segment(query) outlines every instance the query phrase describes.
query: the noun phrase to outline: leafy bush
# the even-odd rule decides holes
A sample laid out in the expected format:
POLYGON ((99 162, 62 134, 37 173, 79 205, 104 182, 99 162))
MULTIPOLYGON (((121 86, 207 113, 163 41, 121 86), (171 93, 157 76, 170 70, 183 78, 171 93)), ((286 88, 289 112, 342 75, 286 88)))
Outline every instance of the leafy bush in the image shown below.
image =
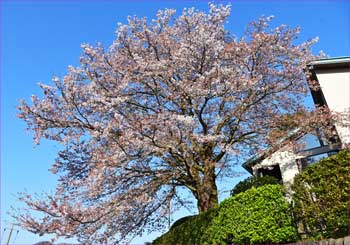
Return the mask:
POLYGON ((235 243, 244 244, 248 243, 252 244, 257 243, 286 243, 296 241, 298 237, 296 228, 293 224, 290 207, 284 197, 281 185, 265 185, 257 188, 253 187, 245 192, 236 195, 223 201, 219 206, 218 215, 212 222, 213 223, 206 232, 207 242, 214 244, 230 244, 235 243))
POLYGON ((280 182, 281 181, 276 178, 271 176, 266 175, 268 176, 259 177, 253 176, 249 177, 244 180, 239 182, 231 191, 231 196, 233 196, 245 191, 253 187, 257 187, 269 184, 279 184, 280 182))
POLYGON ((217 214, 217 209, 213 209, 199 215, 189 216, 185 217, 176 221, 168 232, 159 237, 153 241, 153 244, 200 244, 205 243, 203 235, 210 225, 213 219, 217 214))
POLYGON ((186 216, 179 219, 174 222, 170 228, 171 229, 172 229, 182 224, 183 223, 187 222, 187 221, 192 219, 198 215, 192 215, 190 216, 186 216))
POLYGON ((297 233, 296 229, 293 225, 290 213, 289 205, 284 198, 283 194, 282 187, 278 185, 266 185, 258 188, 254 187, 247 191, 227 199, 220 204, 219 208, 194 216, 186 217, 185 220, 179 220, 180 224, 175 225, 166 233, 152 242, 155 244, 208 244, 249 243, 281 243, 292 242, 297 239, 297 233))
POLYGON ((350 154, 344 151, 331 157, 324 159, 313 165, 307 167, 305 171, 298 175, 295 179, 292 188, 294 192, 293 198, 294 206, 293 210, 295 219, 302 227, 308 238, 320 239, 333 237, 332 238, 340 237, 344 235, 350 234, 350 223, 349 219, 350 215, 350 154))

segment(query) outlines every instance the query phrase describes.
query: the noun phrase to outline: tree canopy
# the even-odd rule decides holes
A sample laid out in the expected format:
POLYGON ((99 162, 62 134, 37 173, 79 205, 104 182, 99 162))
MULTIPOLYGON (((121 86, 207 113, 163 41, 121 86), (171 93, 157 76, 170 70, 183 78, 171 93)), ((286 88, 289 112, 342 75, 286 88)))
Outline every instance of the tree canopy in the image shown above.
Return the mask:
POLYGON ((216 182, 219 177, 233 177, 236 163, 255 152, 276 144, 278 137, 271 137, 270 132, 280 128, 282 115, 295 115, 294 126, 306 131, 322 119, 320 114, 306 109, 302 102, 308 88, 304 71, 307 64, 315 58, 309 49, 316 40, 295 44, 300 28, 292 29, 285 25, 272 28, 268 25, 272 17, 263 17, 249 24, 244 36, 236 37, 228 32, 224 25, 230 13, 230 7, 210 4, 208 13, 190 8, 177 15, 173 9, 159 10, 155 20, 149 21, 145 18, 129 17, 127 24, 119 24, 113 44, 108 48, 83 44, 80 65, 76 67, 69 66, 67 76, 53 78, 53 85, 39 84, 43 92, 43 97, 32 96, 31 102, 22 101, 18 107, 20 116, 34 133, 34 139, 37 144, 43 138, 59 142, 64 145, 64 150, 60 151, 51 171, 60 176, 55 195, 36 198, 25 193, 20 197, 30 209, 38 211, 42 214, 41 218, 25 212, 15 214, 18 221, 26 230, 41 234, 55 234, 60 237, 76 236, 81 243, 114 243, 128 239, 135 235, 162 227, 169 211, 185 205, 191 205, 190 201, 180 193, 185 188, 193 197, 200 213, 218 205, 218 192, 216 182))

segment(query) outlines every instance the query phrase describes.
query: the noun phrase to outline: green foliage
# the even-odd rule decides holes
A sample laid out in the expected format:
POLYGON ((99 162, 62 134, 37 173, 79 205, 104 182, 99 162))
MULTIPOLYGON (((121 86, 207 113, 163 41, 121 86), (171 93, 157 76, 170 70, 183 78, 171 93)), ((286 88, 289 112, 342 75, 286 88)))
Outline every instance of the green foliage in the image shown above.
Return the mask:
POLYGON ((340 237, 344 235, 350 234, 350 153, 343 151, 331 157, 322 160, 317 163, 306 168, 306 170, 297 176, 292 187, 294 193, 293 198, 294 206, 293 210, 295 219, 302 227, 309 238, 319 239, 340 237))
POLYGON ((208 243, 223 244, 233 243, 244 244, 267 243, 286 243, 296 241, 298 237, 296 229, 292 221, 290 208, 288 203, 285 199, 281 185, 265 185, 257 188, 253 187, 250 189, 225 200, 220 204, 219 209, 218 216, 213 220, 213 224, 208 231, 212 236, 208 243))
POLYGON ((283 195, 282 187, 278 185, 266 185, 258 188, 254 187, 247 191, 227 199, 221 203, 219 207, 198 215, 189 217, 181 221, 179 225, 175 226, 152 243, 156 244, 207 244, 248 243, 283 243, 296 241, 297 237, 297 232, 292 223, 289 206, 283 195))
POLYGON ((276 178, 271 176, 265 176, 261 177, 251 176, 242 181, 239 182, 231 191, 231 196, 233 196, 245 191, 253 187, 257 187, 269 184, 279 184, 280 182, 281 181, 276 178))
POLYGON ((194 217, 198 216, 196 215, 192 215, 190 216, 186 216, 179 219, 174 222, 170 228, 171 229, 172 229, 188 221, 189 220, 194 219, 194 217))
POLYGON ((152 244, 201 244, 205 243, 203 235, 210 225, 213 219, 217 214, 217 209, 213 209, 203 213, 193 216, 188 216, 179 220, 175 222, 170 230, 166 233, 154 240, 152 244))

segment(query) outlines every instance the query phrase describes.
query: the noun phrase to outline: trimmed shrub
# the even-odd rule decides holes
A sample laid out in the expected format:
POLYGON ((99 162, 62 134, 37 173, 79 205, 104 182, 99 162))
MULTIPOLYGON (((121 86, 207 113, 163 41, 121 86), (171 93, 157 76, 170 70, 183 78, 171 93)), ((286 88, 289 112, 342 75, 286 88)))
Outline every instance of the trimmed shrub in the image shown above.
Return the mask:
POLYGON ((259 177, 253 176, 249 177, 244 180, 239 182, 231 191, 231 196, 233 196, 245 191, 253 187, 257 187, 269 184, 280 184, 280 180, 277 179, 277 178, 270 176, 266 175, 268 176, 259 177))
POLYGON ((211 224, 212 220, 217 214, 217 209, 213 209, 204 213, 198 214, 200 215, 188 216, 180 219, 174 223, 169 231, 153 241, 153 244, 202 244, 206 242, 203 239, 203 235, 211 224))
POLYGON ((217 209, 213 209, 207 212, 194 216, 185 217, 185 220, 179 220, 180 224, 174 225, 168 232, 156 239, 152 244, 205 244, 260 243, 282 243, 293 242, 297 240, 297 232, 292 222, 289 205, 284 198, 281 185, 266 185, 258 188, 254 187, 247 191, 224 200, 217 209))
POLYGON ((341 237, 350 234, 350 153, 343 151, 331 157, 320 160, 318 163, 309 166, 300 174, 295 179, 292 188, 294 193, 293 198, 294 206, 293 211, 295 219, 308 238, 316 239, 333 238, 341 237))
POLYGON ((177 220, 171 225, 170 229, 172 229, 188 221, 189 220, 190 220, 197 216, 198 215, 193 215, 189 216, 186 216, 181 218, 177 220))
POLYGON ((242 244, 269 243, 284 243, 293 242, 298 239, 297 231, 292 221, 290 206, 284 197, 281 185, 265 185, 257 188, 253 187, 250 189, 225 200, 220 204, 217 217, 215 217, 205 235, 208 243, 215 244, 233 244, 231 243, 242 244))

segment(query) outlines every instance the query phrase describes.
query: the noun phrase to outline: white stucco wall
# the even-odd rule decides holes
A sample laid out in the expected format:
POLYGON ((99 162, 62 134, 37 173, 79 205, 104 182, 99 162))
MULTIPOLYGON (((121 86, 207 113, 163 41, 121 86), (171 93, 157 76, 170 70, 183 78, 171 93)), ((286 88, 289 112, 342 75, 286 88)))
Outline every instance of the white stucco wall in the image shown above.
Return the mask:
POLYGON ((293 183, 293 178, 294 180, 295 175, 299 173, 298 167, 296 162, 297 156, 297 155, 293 153, 293 151, 285 149, 280 149, 282 150, 277 151, 270 156, 271 157, 266 158, 261 162, 252 167, 255 176, 259 168, 265 168, 269 166, 279 165, 281 172, 283 182, 285 185, 289 185, 293 183))
MULTIPOLYGON (((343 113, 350 110, 350 73, 349 69, 335 69, 319 70, 315 70, 317 78, 319 82, 326 101, 328 106, 330 110, 343 113)), ((340 138, 343 143, 350 144, 350 126, 339 125, 345 122, 346 119, 349 120, 349 118, 345 118, 341 123, 335 125, 340 138)))
MULTIPOLYGON (((327 104, 331 111, 342 113, 350 112, 350 70, 347 68, 332 68, 332 69, 321 67, 319 69, 315 68, 315 72, 327 104)), ((298 155, 288 148, 283 148, 271 155, 252 167, 253 173, 256 177, 259 169, 263 168, 267 168, 270 166, 279 165, 281 172, 283 182, 286 187, 290 187, 293 182, 294 178, 299 172, 297 163, 297 159, 303 157, 298 155)), ((346 144, 350 144, 350 117, 348 116, 343 118, 340 122, 335 125, 342 143, 346 144)))

